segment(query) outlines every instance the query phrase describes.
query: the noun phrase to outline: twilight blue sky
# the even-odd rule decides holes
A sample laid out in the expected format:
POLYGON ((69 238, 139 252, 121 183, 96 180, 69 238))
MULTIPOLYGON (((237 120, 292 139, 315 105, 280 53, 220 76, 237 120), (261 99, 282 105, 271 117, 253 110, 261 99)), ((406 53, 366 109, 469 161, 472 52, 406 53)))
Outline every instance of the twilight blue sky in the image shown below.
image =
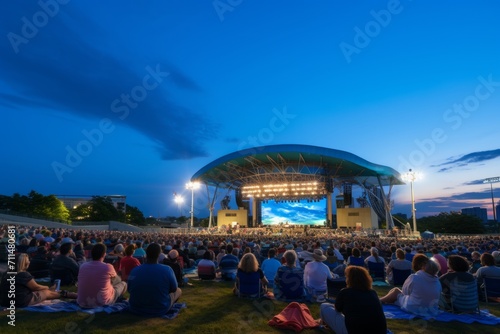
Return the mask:
MULTIPOLYGON (((84 195, 126 194, 128 204, 139 207, 146 215, 176 215, 180 212, 173 200, 173 192, 185 195, 184 215, 189 211, 190 193, 184 185, 196 171, 220 156, 248 147, 277 144, 309 144, 347 151, 373 162, 406 172, 410 167, 423 173, 425 178, 415 183, 417 217, 474 206, 486 207, 491 218, 491 188, 478 181, 500 175, 500 26, 498 1, 265 1, 218 0, 214 1, 91 1, 43 0, 11 2, 0 14, 0 194, 27 193, 32 189, 45 194, 84 195)), ((410 188, 408 184, 393 188, 394 212, 410 213, 410 188)), ((196 191, 195 215, 206 216, 206 189, 196 191)))

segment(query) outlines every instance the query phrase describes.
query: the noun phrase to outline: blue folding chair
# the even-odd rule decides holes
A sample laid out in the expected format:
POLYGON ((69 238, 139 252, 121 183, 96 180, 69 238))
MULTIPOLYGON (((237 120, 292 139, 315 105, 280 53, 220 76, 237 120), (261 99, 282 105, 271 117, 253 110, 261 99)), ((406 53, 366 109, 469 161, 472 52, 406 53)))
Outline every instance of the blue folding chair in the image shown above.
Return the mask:
POLYGON ((411 269, 406 270, 402 270, 394 268, 392 269, 393 279, 393 285, 398 286, 402 286, 406 280, 411 274, 411 269))
POLYGON ((385 281, 385 263, 380 263, 368 262, 368 267, 370 276, 371 276, 374 281, 385 281))
POLYGON ((487 277, 483 277, 483 289, 485 296, 486 301, 487 303, 491 301, 493 301, 500 302, 500 278, 487 277))

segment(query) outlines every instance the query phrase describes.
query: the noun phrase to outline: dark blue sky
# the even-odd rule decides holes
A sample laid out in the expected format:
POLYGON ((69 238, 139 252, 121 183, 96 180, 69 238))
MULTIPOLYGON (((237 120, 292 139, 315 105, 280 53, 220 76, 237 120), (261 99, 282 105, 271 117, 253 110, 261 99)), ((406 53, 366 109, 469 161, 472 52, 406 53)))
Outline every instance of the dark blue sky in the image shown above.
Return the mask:
MULTIPOLYGON (((500 4, 496 1, 356 1, 147 1, 68 1, 13 1, 0 14, 0 153, 1 157, 0 194, 27 193, 32 189, 45 194, 126 195, 128 203, 153 216, 179 213, 172 194, 176 192, 186 197, 185 213, 190 197, 184 185, 196 171, 218 157, 247 147, 276 144, 309 144, 348 151, 374 163, 389 166, 403 173, 409 168, 423 172, 424 178, 414 184, 418 217, 477 205, 491 209, 490 187, 474 181, 499 175, 500 137, 500 47, 498 41, 500 4)), ((410 214, 410 186, 400 186, 393 189, 394 211, 410 214)), ((197 215, 206 215, 206 190, 197 190, 195 204, 197 215)))

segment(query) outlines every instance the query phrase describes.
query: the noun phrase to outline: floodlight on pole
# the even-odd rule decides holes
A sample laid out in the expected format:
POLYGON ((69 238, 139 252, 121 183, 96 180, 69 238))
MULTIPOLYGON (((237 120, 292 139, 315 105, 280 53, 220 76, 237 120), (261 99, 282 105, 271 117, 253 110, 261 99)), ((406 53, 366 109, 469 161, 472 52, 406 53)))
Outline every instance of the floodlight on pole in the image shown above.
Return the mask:
POLYGON ((180 214, 181 217, 182 215, 182 205, 184 201, 184 198, 181 196, 175 193, 174 194, 174 201, 178 206, 180 214))
POLYGON ((403 175, 402 175, 404 180, 410 182, 411 190, 412 213, 413 225, 413 233, 417 233, 416 213, 415 202, 414 192, 413 183, 420 178, 420 174, 416 172, 411 169, 409 169, 409 171, 403 175))
POLYGON ((191 190, 191 212, 190 210, 191 217, 190 224, 188 225, 188 229, 189 228, 193 227, 194 223, 194 190, 199 188, 200 187, 200 183, 198 182, 192 182, 192 181, 186 184, 186 188, 191 190))

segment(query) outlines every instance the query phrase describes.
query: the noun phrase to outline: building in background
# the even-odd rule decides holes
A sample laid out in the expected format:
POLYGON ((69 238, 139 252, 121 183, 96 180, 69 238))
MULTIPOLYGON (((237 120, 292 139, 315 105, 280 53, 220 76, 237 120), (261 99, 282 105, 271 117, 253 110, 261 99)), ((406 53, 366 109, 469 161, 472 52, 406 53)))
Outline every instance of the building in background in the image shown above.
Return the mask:
POLYGON ((483 223, 486 223, 488 221, 487 214, 487 209, 478 207, 474 207, 470 208, 465 208, 461 210, 461 212, 464 216, 465 215, 475 216, 481 219, 483 223))
MULTIPOLYGON (((91 200, 93 196, 87 195, 56 195, 57 198, 62 201, 68 210, 72 210, 80 205, 85 204, 91 200)), ((114 205, 116 209, 122 212, 125 212, 126 204, 126 195, 103 195, 100 197, 110 198, 114 205)))

